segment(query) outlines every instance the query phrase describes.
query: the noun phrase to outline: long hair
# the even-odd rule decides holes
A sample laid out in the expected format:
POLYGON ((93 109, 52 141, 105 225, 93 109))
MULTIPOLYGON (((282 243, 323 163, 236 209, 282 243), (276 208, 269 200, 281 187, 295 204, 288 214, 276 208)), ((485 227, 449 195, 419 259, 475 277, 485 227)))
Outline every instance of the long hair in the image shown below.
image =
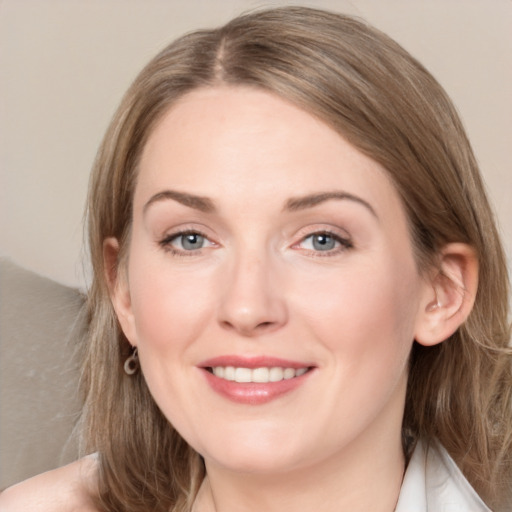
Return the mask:
POLYGON ((88 227, 93 276, 89 297, 90 332, 84 352, 82 383, 85 403, 83 419, 85 450, 99 452, 99 507, 111 511, 189 511, 204 474, 203 462, 172 427, 154 403, 141 373, 127 377, 122 366, 131 349, 120 329, 107 290, 101 243, 109 236, 120 240, 119 272, 130 235, 133 196, 141 152, 157 121, 180 97, 197 88, 226 84, 259 88, 286 99, 329 125, 359 150, 383 166, 391 177, 406 210, 419 271, 428 271, 443 245, 454 241, 471 244, 479 261, 479 286, 474 307, 466 322, 445 342, 429 348, 413 344, 403 426, 405 453, 418 438, 439 439, 480 495, 498 510, 507 503, 507 482, 512 481, 512 378, 508 313, 508 279, 505 258, 473 152, 452 102, 430 73, 393 40, 362 21, 346 16, 308 8, 286 7, 242 15, 219 29, 192 32, 169 45, 144 68, 124 97, 103 140, 92 172, 88 204, 88 227))

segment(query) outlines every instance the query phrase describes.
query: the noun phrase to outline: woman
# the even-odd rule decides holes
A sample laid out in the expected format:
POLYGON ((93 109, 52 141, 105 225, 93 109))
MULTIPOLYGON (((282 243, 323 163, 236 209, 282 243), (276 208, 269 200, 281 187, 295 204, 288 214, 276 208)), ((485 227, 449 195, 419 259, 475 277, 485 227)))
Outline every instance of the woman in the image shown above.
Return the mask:
POLYGON ((505 510, 510 506, 511 458, 511 366, 506 263, 473 154, 453 106, 433 77, 397 44, 375 29, 348 17, 307 8, 284 8, 243 15, 217 30, 195 32, 171 44, 144 69, 126 95, 104 139, 92 175, 88 207, 89 241, 95 276, 88 300, 91 324, 83 371, 85 452, 97 454, 13 488, 2 497, 7 509, 54 505, 55 510, 206 511, 295 509, 399 511, 438 511, 457 504, 459 510, 505 510))

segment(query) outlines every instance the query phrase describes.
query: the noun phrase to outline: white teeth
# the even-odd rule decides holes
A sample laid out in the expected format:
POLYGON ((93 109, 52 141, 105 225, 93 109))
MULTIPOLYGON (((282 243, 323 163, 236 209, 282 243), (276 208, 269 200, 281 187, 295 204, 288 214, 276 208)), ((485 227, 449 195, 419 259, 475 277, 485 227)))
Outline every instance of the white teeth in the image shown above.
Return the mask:
POLYGON ((269 381, 272 382, 277 382, 283 380, 283 375, 284 373, 282 368, 278 367, 273 367, 270 369, 269 376, 269 381))
POLYGON ((235 368, 230 366, 224 368, 224 374, 223 378, 227 380, 234 381, 235 379, 235 368))
POLYGON ((260 383, 277 382, 284 379, 286 380, 301 376, 307 372, 309 368, 302 368, 296 369, 292 368, 272 367, 262 367, 253 369, 242 367, 236 367, 228 366, 226 367, 218 366, 212 368, 213 374, 217 377, 230 381, 235 381, 241 383, 260 383))
POLYGON ((262 368, 257 368, 252 370, 252 378, 253 382, 264 383, 268 382, 269 380, 269 368, 264 367, 262 368))
POLYGON ((252 380, 252 370, 248 368, 239 367, 235 369, 235 381, 240 383, 244 383, 251 382, 252 380))
MULTIPOLYGON (((296 376, 296 370, 295 370, 292 368, 286 368, 283 373, 283 378, 288 380, 296 376)), ((302 370, 306 370, 304 369, 299 369, 302 370)))

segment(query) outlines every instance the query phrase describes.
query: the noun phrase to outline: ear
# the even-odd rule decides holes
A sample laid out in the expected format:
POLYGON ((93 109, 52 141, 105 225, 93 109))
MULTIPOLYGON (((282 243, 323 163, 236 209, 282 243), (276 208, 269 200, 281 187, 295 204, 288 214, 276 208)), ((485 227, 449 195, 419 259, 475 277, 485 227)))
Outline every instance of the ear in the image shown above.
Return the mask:
POLYGON ((426 284, 424 295, 422 299, 416 325, 415 340, 425 346, 431 346, 442 342, 451 336, 467 318, 472 310, 478 287, 478 262, 474 251, 469 245, 461 243, 453 243, 445 246, 441 252, 439 266, 436 272, 426 284))
POLYGON ((120 262, 120 254, 119 241, 115 238, 111 237, 104 240, 103 245, 103 254, 105 273, 105 277, 107 284, 111 301, 123 332, 128 340, 133 346, 137 346, 135 323, 131 305, 131 301, 127 270, 124 264, 120 262))

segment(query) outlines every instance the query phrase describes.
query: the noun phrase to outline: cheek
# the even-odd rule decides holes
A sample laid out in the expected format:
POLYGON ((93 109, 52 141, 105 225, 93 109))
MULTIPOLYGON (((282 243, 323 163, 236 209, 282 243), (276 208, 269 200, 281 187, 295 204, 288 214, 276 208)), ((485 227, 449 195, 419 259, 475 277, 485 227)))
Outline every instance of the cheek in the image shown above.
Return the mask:
POLYGON ((190 401, 198 403, 201 397, 197 395, 195 387, 190 385, 194 378, 195 366, 197 359, 196 341, 200 338, 212 316, 213 295, 214 285, 212 279, 198 271, 192 274, 175 270, 162 257, 157 257, 151 262, 147 255, 139 260, 134 256, 131 261, 130 288, 132 295, 132 308, 141 364, 146 382, 155 401, 167 418, 178 431, 187 433, 195 432, 197 419, 190 411, 190 401))
POLYGON ((316 280, 312 279, 308 284, 308 293, 300 296, 302 315, 331 352, 342 356, 343 364, 350 365, 362 359, 378 368, 383 368, 383 361, 397 361, 401 367, 407 358, 413 341, 415 320, 418 307, 418 279, 414 265, 407 261, 392 261, 386 262, 370 262, 356 268, 352 266, 345 272, 341 271, 329 279, 316 280))
POLYGON ((136 259, 133 263, 130 279, 130 286, 133 316, 139 344, 143 345, 148 350, 153 350, 161 353, 174 351, 192 342, 199 335, 207 321, 211 316, 212 306, 212 291, 214 284, 210 276, 203 276, 199 271, 193 274, 177 271, 164 263, 159 262, 151 264, 138 265, 136 259))

